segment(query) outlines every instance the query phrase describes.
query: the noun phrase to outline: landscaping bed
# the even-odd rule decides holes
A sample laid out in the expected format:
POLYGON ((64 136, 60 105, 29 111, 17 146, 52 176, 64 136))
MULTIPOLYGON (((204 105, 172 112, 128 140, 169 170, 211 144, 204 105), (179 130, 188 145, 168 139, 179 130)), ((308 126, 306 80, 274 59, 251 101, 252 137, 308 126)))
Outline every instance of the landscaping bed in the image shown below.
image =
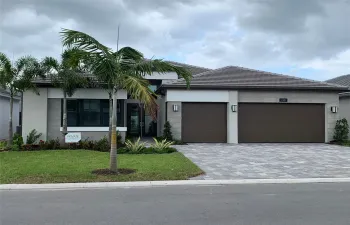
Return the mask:
POLYGON ((34 151, 22 152, 12 151, 0 153, 0 183, 4 184, 9 183, 54 183, 77 182, 101 182, 124 181, 140 181, 163 180, 185 180, 191 177, 197 176, 203 173, 203 171, 179 152, 167 154, 128 154, 118 155, 118 168, 135 170, 135 172, 130 174, 106 175, 98 175, 91 172, 108 167, 109 163, 109 153, 86 150, 52 150, 50 151, 34 151))

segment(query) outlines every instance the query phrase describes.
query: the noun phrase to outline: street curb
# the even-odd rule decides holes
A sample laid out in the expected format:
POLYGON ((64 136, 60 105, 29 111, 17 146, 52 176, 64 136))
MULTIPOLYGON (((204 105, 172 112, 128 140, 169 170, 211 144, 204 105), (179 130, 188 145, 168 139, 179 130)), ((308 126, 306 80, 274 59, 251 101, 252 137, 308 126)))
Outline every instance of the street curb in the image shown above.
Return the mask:
POLYGON ((88 183, 61 183, 39 184, 6 184, 0 185, 0 190, 45 190, 43 189, 52 190, 79 189, 121 188, 146 187, 152 187, 175 186, 189 186, 224 185, 237 184, 235 185, 244 184, 292 184, 315 183, 350 183, 350 178, 303 178, 301 179, 253 179, 231 180, 189 180, 167 181, 151 181, 129 182, 110 182, 88 183))

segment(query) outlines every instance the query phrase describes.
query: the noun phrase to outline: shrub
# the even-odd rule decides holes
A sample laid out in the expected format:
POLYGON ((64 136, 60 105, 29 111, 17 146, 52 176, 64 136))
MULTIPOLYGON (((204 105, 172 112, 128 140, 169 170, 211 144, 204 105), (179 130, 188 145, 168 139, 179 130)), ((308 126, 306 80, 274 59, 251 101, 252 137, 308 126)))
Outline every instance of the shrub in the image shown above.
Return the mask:
POLYGON ((29 135, 28 133, 26 144, 32 144, 36 143, 36 142, 40 137, 43 134, 41 133, 37 133, 36 129, 32 129, 34 130, 30 131, 29 135))
POLYGON ((59 140, 58 138, 56 139, 50 140, 46 142, 46 148, 51 150, 60 149, 61 147, 61 145, 59 140))
POLYGON ((176 145, 188 145, 186 143, 181 140, 173 140, 175 146, 176 145))
POLYGON ((347 141, 349 132, 349 126, 347 120, 344 118, 340 120, 337 120, 335 128, 334 137, 333 137, 336 142, 338 143, 342 143, 346 141, 347 141))
POLYGON ((93 149, 94 150, 104 152, 108 152, 109 150, 109 143, 107 137, 103 137, 102 139, 96 142, 95 141, 95 145, 93 149))
POLYGON ((138 138, 137 141, 133 142, 129 140, 128 139, 125 143, 127 149, 132 153, 141 153, 145 148, 145 143, 141 142, 140 143, 140 138, 138 138))
POLYGON ((7 146, 7 142, 5 140, 1 140, 0 143, 0 150, 5 150, 7 146))
POLYGON ((162 152, 171 147, 171 146, 175 143, 171 141, 167 141, 166 139, 159 141, 155 138, 153 138, 155 142, 155 143, 151 145, 151 148, 155 149, 158 152, 162 152))
POLYGON ((172 132, 171 130, 171 126, 169 122, 170 121, 166 121, 166 123, 164 125, 163 135, 163 139, 165 139, 171 141, 173 140, 172 132))
POLYGON ((24 143, 23 141, 23 137, 20 134, 16 133, 15 133, 13 137, 13 143, 11 147, 11 150, 15 151, 19 151, 24 143))
POLYGON ((91 150, 95 148, 95 142, 91 140, 88 140, 88 138, 84 140, 80 140, 79 143, 78 142, 80 148, 83 149, 87 149, 91 150))

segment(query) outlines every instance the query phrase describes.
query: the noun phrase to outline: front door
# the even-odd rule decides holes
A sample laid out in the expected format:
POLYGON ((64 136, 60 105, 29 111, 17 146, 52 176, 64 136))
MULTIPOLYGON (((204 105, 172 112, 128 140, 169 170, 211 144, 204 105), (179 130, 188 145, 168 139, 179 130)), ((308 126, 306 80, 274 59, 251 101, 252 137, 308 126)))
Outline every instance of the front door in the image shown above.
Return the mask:
POLYGON ((128 103, 127 106, 127 133, 129 136, 138 137, 142 137, 147 136, 151 137, 157 135, 157 131, 156 129, 157 125, 156 121, 153 120, 151 116, 150 116, 146 113, 142 104, 136 103, 128 103))

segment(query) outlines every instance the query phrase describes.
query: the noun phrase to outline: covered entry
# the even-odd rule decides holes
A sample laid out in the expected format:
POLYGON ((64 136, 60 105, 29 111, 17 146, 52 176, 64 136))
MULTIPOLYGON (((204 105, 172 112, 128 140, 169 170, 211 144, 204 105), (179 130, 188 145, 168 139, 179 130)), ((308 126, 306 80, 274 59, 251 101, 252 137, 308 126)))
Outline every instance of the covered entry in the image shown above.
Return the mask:
POLYGON ((182 139, 184 142, 195 143, 193 142, 214 143, 227 143, 227 103, 188 103, 182 102, 182 139))
POLYGON ((262 143, 266 142, 307 143, 325 143, 325 104, 299 104, 267 103, 239 103, 238 112, 238 141, 241 143, 262 143))

